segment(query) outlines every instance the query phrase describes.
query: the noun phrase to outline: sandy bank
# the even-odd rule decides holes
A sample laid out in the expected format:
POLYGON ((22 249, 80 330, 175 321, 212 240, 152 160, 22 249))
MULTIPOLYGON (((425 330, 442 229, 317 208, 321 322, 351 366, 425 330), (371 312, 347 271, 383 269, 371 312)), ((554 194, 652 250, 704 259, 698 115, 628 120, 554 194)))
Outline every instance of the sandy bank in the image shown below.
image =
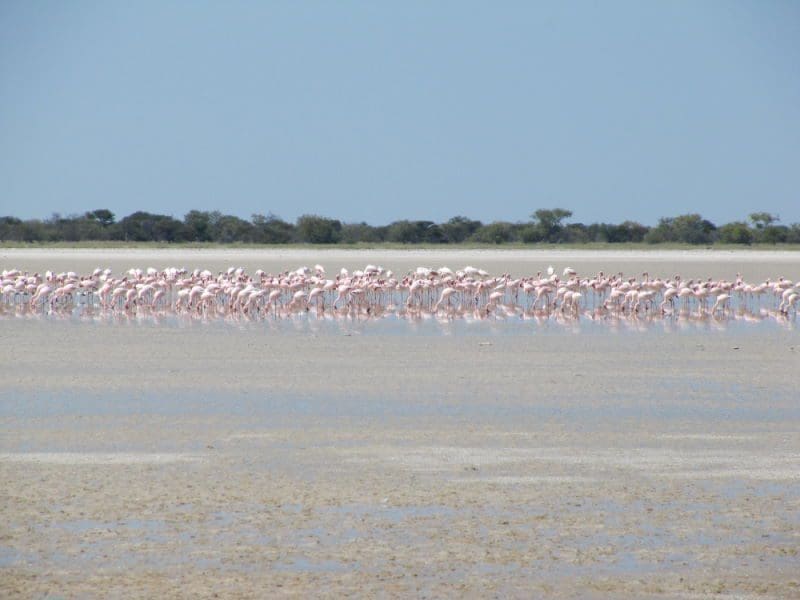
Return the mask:
POLYGON ((316 247, 305 249, 197 249, 179 248, 157 249, 78 249, 48 248, 0 249, 0 269, 17 268, 31 272, 48 270, 89 272, 98 267, 112 269, 119 274, 131 268, 166 267, 202 268, 217 271, 233 266, 246 268, 252 274, 257 268, 274 273, 320 263, 331 273, 335 274, 343 267, 350 270, 363 268, 367 264, 378 264, 401 275, 419 266, 461 268, 469 265, 496 273, 508 272, 515 276, 532 275, 552 265, 559 271, 568 265, 584 273, 594 273, 600 270, 638 274, 647 269, 653 276, 672 276, 676 271, 687 277, 719 277, 734 278, 737 272, 752 281, 783 276, 800 280, 800 252, 745 250, 630 250, 609 251, 573 250, 484 250, 464 249, 353 250, 316 247))

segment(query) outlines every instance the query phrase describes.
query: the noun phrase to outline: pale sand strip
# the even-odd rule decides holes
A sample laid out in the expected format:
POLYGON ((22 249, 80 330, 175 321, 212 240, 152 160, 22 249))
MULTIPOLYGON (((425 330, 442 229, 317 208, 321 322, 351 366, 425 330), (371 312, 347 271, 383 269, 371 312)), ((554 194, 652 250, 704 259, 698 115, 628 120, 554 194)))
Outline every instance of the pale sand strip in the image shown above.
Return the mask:
POLYGON ((800 264, 800 252, 783 250, 719 250, 702 248, 687 250, 606 250, 558 249, 379 249, 344 249, 316 246, 307 248, 230 248, 113 248, 0 248, 0 261, 4 264, 30 259, 40 260, 47 257, 74 258, 81 261, 91 260, 103 265, 108 260, 129 260, 134 265, 143 266, 142 261, 175 262, 206 260, 212 261, 247 262, 260 259, 285 260, 287 268, 299 261, 392 261, 419 260, 420 265, 438 266, 439 262, 478 263, 483 260, 492 261, 562 260, 670 262, 705 262, 710 261, 751 263, 764 262, 787 264, 800 264))
POLYGON ((192 462, 201 460, 201 456, 181 453, 88 453, 66 452, 48 452, 46 453, 0 453, 0 463, 31 463, 65 465, 123 465, 146 464, 165 464, 179 462, 192 462))
POLYGON ((453 483, 470 484, 512 485, 528 485, 557 484, 592 483, 598 480, 596 478, 573 476, 539 475, 537 476, 494 476, 482 478, 480 477, 468 477, 451 479, 453 483))
POLYGON ((800 453, 784 453, 756 454, 751 452, 730 449, 710 452, 706 450, 680 450, 656 448, 619 449, 613 448, 593 448, 589 450, 578 448, 490 448, 468 447, 415 447, 400 453, 396 447, 371 447, 343 453, 351 454, 347 462, 365 464, 376 462, 418 472, 437 472, 515 464, 568 465, 572 467, 589 467, 593 469, 623 469, 661 477, 679 478, 730 477, 769 480, 800 481, 800 453))
POLYGON ((708 441, 717 441, 721 442, 732 441, 745 441, 759 439, 756 435, 709 434, 699 433, 695 434, 680 433, 676 434, 661 434, 655 437, 659 439, 670 440, 685 440, 708 441))

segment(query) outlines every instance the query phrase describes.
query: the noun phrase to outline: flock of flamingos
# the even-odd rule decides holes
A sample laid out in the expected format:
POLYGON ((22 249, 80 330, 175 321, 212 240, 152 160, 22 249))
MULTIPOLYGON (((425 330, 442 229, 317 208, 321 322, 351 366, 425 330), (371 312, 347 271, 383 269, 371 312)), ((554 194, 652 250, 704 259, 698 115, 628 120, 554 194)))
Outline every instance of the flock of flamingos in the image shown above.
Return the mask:
POLYGON ((551 267, 533 276, 515 278, 506 274, 494 275, 470 266, 454 271, 446 267, 436 269, 420 267, 400 276, 373 264, 351 272, 344 268, 330 276, 320 264, 274 275, 258 270, 251 275, 239 267, 216 273, 207 270, 165 269, 132 269, 117 277, 108 269, 97 269, 85 276, 72 272, 33 274, 14 269, 2 271, 0 286, 0 313, 72 315, 75 311, 126 314, 182 314, 200 318, 278 318, 310 313, 326 317, 355 318, 393 316, 408 318, 471 319, 501 318, 608 319, 763 319, 771 317, 781 320, 796 319, 800 285, 784 278, 749 284, 739 276, 732 280, 652 278, 645 272, 639 278, 601 272, 585 277, 569 267, 558 273, 551 267))

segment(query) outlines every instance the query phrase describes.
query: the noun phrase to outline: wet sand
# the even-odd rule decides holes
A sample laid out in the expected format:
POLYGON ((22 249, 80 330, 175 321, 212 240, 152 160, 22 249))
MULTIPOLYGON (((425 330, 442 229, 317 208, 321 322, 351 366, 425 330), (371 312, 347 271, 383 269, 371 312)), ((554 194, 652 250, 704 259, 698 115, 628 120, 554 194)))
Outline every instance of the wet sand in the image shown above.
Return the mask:
MULTIPOLYGON (((795 329, 659 332, 548 333, 535 329, 513 336, 482 323, 468 334, 370 330, 367 324, 333 332, 222 324, 190 327, 9 318, 0 326, 0 597, 127 597, 419 596, 514 597, 799 597, 800 586, 800 336, 795 329)), ((796 262, 718 261, 686 263, 672 256, 666 268, 709 270, 712 277, 747 264, 765 278, 772 269, 792 277, 796 262)), ((633 262, 637 271, 654 262, 633 262)))

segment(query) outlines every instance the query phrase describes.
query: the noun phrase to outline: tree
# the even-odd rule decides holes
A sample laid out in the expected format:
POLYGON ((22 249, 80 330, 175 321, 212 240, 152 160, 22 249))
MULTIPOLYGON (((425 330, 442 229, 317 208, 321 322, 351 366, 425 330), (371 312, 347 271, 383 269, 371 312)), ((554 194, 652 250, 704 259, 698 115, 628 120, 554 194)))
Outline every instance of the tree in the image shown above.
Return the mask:
POLYGON ((757 212, 749 214, 749 218, 756 228, 760 230, 770 226, 773 223, 780 221, 779 217, 766 212, 757 212))
POLYGON ((536 225, 539 229, 542 240, 552 243, 562 241, 560 234, 563 228, 562 221, 567 218, 571 217, 573 213, 569 210, 558 208, 553 209, 538 209, 531 216, 537 221, 536 225))
POLYGON ((540 227, 536 224, 526 224, 521 227, 519 232, 520 238, 524 243, 538 243, 544 241, 543 235, 540 227))
POLYGON ((190 235, 184 223, 168 215, 154 214, 142 211, 137 211, 118 222, 121 238, 126 241, 160 241, 165 242, 186 241, 190 235))
POLYGON ((708 244, 713 242, 716 225, 704 219, 698 214, 687 214, 672 218, 660 218, 657 226, 653 228, 645 235, 644 240, 649 243, 678 242, 693 244, 708 244))
POLYGON ((301 242, 316 244, 336 244, 339 240, 342 226, 340 221, 314 215, 304 215, 298 218, 296 225, 297 234, 301 242))
POLYGON ((23 241, 23 221, 18 218, 10 216, 0 217, 0 241, 23 241))
POLYGON ((283 220, 279 217, 271 213, 266 216, 259 214, 252 215, 251 219, 254 229, 254 241, 261 243, 272 244, 286 244, 290 242, 294 236, 295 230, 294 225, 283 220))
POLYGON ((489 243, 500 244, 509 242, 514 239, 514 227, 512 223, 506 222, 493 222, 483 226, 474 233, 471 239, 477 242, 484 243, 489 243))
POLYGON ((782 243, 790 236, 790 230, 788 227, 776 224, 781 220, 778 216, 766 212, 750 213, 749 218, 756 228, 755 237, 755 241, 765 243, 782 243))
POLYGON ((452 218, 445 223, 439 226, 447 242, 452 243, 460 243, 466 240, 476 232, 482 225, 481 221, 472 220, 462 216, 457 216, 452 218))
POLYGON ((87 230, 93 225, 97 226, 96 222, 89 219, 84 216, 80 216, 72 215, 64 217, 55 212, 46 224, 49 230, 49 237, 55 241, 68 241, 72 242, 84 239, 92 239, 93 236, 87 234, 87 230))
POLYGON ((800 244, 800 223, 793 223, 788 229, 787 235, 785 240, 787 243, 800 244))
POLYGON ((389 224, 389 228, 386 232, 386 239, 391 242, 398 242, 402 244, 420 244, 425 242, 436 243, 442 241, 442 231, 428 231, 434 227, 439 228, 433 221, 395 221, 389 224))
POLYGON ((570 243, 575 243, 580 244, 590 242, 588 227, 581 223, 571 223, 564 226, 559 236, 559 241, 570 243))
POLYGON ((342 224, 340 242, 350 244, 357 243, 378 243, 384 241, 386 232, 386 227, 374 227, 364 222, 359 223, 346 223, 342 224))
POLYGON ((213 240, 221 243, 244 242, 250 242, 254 241, 254 227, 251 223, 233 215, 221 215, 213 221, 213 240))
POLYGON ((447 243, 447 238, 440 225, 433 223, 431 223, 425 227, 423 231, 423 242, 433 244, 438 244, 447 243))
POLYGON ((155 219, 152 226, 152 238, 154 241, 169 242, 183 242, 188 240, 187 232, 184 224, 171 216, 165 215, 159 215, 160 218, 155 219))
POLYGON ((754 237, 753 232, 745 222, 738 221, 725 224, 718 229, 718 238, 720 242, 731 244, 744 244, 748 245, 752 244, 754 237))
POLYGON ((782 225, 772 225, 766 227, 760 231, 759 240, 761 242, 773 244, 786 242, 791 232, 790 228, 782 225))
POLYGON ((104 227, 107 227, 115 223, 115 217, 114 213, 107 209, 98 209, 86 213, 84 217, 88 220, 95 221, 104 227))
POLYGON ((202 242, 206 242, 211 241, 213 236, 212 225, 212 214, 206 211, 192 210, 184 216, 184 223, 187 228, 187 234, 191 241, 202 242))
POLYGON ((609 242, 623 243, 630 242, 638 243, 642 242, 649 229, 649 228, 637 222, 627 220, 620 224, 613 227, 613 231, 610 231, 609 242))

